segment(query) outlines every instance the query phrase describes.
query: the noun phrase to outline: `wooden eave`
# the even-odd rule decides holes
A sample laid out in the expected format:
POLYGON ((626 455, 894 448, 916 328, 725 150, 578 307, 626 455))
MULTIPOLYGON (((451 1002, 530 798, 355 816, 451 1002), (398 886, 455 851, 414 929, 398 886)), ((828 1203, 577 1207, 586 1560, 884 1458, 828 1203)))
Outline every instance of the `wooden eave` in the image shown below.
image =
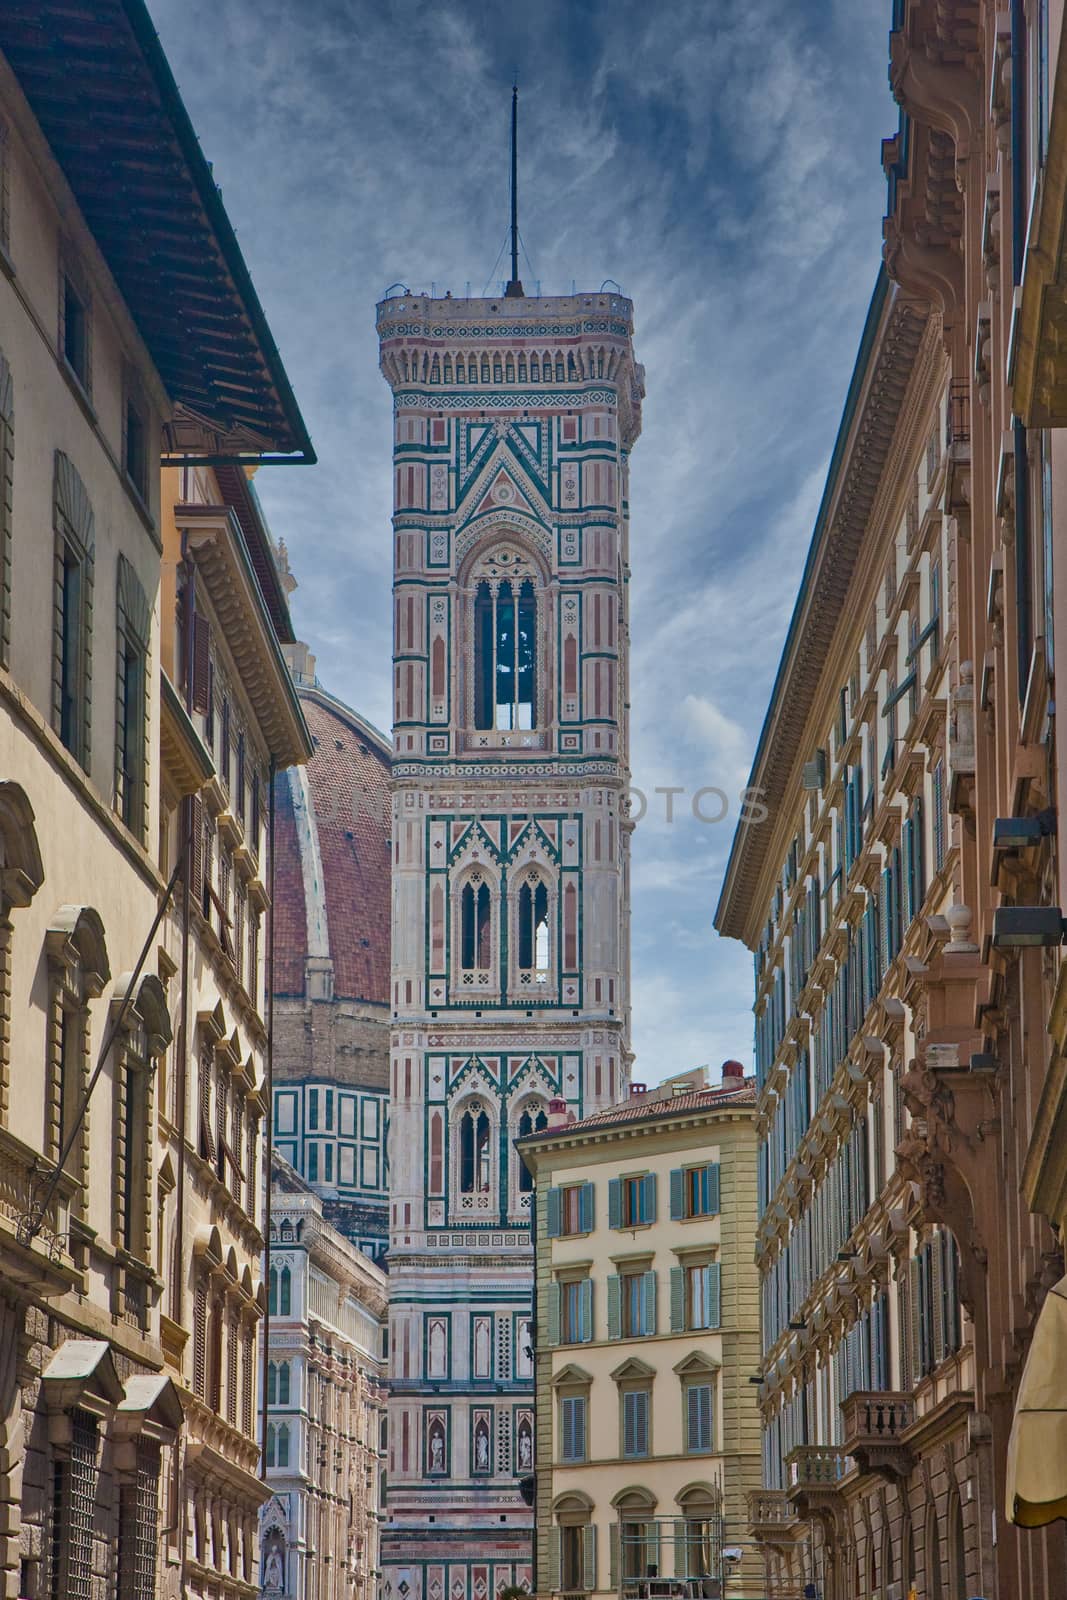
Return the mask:
POLYGON ((201 739, 185 708, 177 691, 166 672, 161 672, 160 752, 163 771, 180 797, 198 792, 215 775, 215 766, 209 751, 201 739))
POLYGON ((292 680, 282 654, 274 625, 261 592, 235 515, 229 506, 180 505, 175 508, 175 521, 187 553, 192 557, 203 580, 226 643, 269 750, 279 769, 305 763, 312 755, 312 743, 292 680))
POLYGON ((869 310, 798 595, 749 780, 770 811, 771 825, 738 827, 714 921, 718 932, 755 947, 764 918, 762 890, 786 796, 805 756, 808 722, 868 530, 868 520, 880 487, 915 362, 930 315, 927 306, 908 299, 890 282, 882 267, 869 310))
POLYGON ((1021 292, 1016 302, 1009 355, 1009 374, 1012 384, 1013 411, 1030 428, 1067 426, 1067 250, 1064 243, 1067 220, 1067 42, 1061 32, 1054 82, 1049 99, 1051 110, 1046 160, 1039 178, 1026 248, 1021 292))

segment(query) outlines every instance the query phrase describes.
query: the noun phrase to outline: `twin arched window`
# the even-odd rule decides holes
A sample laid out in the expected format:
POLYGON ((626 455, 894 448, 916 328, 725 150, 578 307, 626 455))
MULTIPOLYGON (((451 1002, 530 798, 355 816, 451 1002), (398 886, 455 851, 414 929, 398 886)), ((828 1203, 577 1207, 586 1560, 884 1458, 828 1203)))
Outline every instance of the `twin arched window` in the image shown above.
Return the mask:
POLYGON ((291 1273, 289 1267, 283 1266, 280 1271, 272 1266, 269 1283, 269 1315, 287 1316, 291 1314, 291 1273))
POLYGON ((267 1382, 267 1407, 276 1405, 289 1406, 291 1385, 290 1376, 291 1370, 289 1361, 268 1362, 267 1382))
POLYGON ((521 884, 518 899, 518 965, 521 971, 535 971, 537 982, 543 984, 548 981, 549 954, 549 923, 548 892, 544 883, 538 878, 521 884))
POLYGON ((464 884, 461 893, 461 964, 464 971, 487 970, 491 964, 491 904, 489 886, 479 878, 473 878, 464 884))
POLYGON ((267 1426, 266 1439, 266 1467, 271 1468, 287 1468, 290 1463, 290 1428, 288 1423, 271 1424, 267 1426))
POLYGON ((514 583, 508 578, 494 585, 484 579, 477 584, 474 608, 474 709, 476 730, 530 730, 536 726, 536 631, 537 611, 534 585, 528 578, 514 583))

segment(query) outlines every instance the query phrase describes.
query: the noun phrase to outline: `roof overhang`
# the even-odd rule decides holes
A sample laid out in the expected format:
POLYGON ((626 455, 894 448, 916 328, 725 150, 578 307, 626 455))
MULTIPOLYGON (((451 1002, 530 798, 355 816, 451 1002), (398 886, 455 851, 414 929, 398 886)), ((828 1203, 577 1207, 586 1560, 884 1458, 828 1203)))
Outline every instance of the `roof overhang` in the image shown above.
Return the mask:
POLYGON ((866 320, 795 605, 748 783, 766 810, 766 820, 742 821, 735 834, 713 925, 721 934, 755 945, 766 912, 760 897, 778 816, 806 752, 807 725, 834 635, 838 629, 915 363, 930 314, 929 305, 907 298, 890 282, 883 265, 879 272, 866 320))
POLYGON ((271 754, 281 769, 308 761, 313 749, 306 722, 236 516, 230 506, 180 505, 175 507, 175 524, 182 538, 183 552, 193 559, 203 581, 271 754))
POLYGON ((54 0, 6 0, 0 8, 0 49, 14 73, 147 348, 174 409, 165 429, 164 453, 176 460, 315 460, 314 450, 225 209, 143 0, 96 0, 88 8, 54 0))
POLYGON ((1026 247, 1022 283, 1016 307, 1009 361, 1014 411, 1029 428, 1067 427, 1067 37, 1061 33, 1053 87, 1049 102, 1051 108, 1046 160, 1039 174, 1026 247))

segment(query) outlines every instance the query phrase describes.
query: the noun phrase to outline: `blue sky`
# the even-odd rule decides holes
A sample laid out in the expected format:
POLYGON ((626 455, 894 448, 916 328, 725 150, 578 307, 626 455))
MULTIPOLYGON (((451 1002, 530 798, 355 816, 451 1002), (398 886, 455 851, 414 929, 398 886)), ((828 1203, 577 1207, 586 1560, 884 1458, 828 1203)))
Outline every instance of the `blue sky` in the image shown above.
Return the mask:
POLYGON ((636 1077, 650 1082, 697 1063, 752 1058, 751 958, 713 933, 711 921, 738 806, 784 635, 879 257, 884 194, 879 141, 897 126, 886 78, 889 5, 838 0, 551 0, 523 7, 463 0, 149 0, 162 40, 228 208, 321 459, 316 469, 264 469, 256 482, 275 535, 285 537, 300 586, 292 602, 297 633, 312 645, 326 686, 384 728, 390 723, 390 401, 378 370, 373 306, 389 283, 481 294, 507 230, 509 86, 517 69, 521 95, 521 229, 532 265, 522 275, 553 294, 615 278, 635 303, 637 353, 648 374, 643 434, 632 456, 632 774, 651 802, 634 838, 633 1001, 636 1077), (704 785, 727 791, 731 815, 717 826, 693 821, 688 796, 704 785), (667 823, 664 786, 683 788, 667 823))

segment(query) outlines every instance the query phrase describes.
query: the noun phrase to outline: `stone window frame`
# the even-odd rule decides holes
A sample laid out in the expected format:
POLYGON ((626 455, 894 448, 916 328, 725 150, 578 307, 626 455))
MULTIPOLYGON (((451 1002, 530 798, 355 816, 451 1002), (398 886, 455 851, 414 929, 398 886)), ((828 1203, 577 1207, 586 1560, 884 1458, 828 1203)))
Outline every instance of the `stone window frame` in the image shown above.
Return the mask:
POLYGON ((73 382, 87 404, 91 407, 93 386, 93 295, 87 272, 77 252, 70 241, 64 241, 60 247, 58 285, 57 356, 63 370, 73 382), (67 294, 68 286, 79 304, 84 320, 84 372, 80 372, 66 355, 67 317, 67 294))
POLYGON ((488 1220, 498 1214, 499 1180, 500 1107, 491 1093, 474 1088, 452 1103, 448 1109, 449 1157, 449 1184, 448 1211, 452 1220, 477 1220, 481 1216, 488 1220), (485 1113, 488 1123, 488 1181, 485 1190, 476 1188, 468 1193, 461 1189, 462 1167, 462 1131, 464 1119, 478 1111, 485 1113))
POLYGON ((683 1454, 687 1456, 706 1457, 717 1453, 722 1439, 719 1411, 721 1396, 721 1365, 700 1351, 692 1351, 675 1365, 673 1370, 679 1380, 682 1414, 683 1454), (704 1384, 710 1387, 710 1441, 707 1447, 695 1447, 690 1444, 689 1425, 689 1391, 704 1384))
POLYGON ((509 962, 509 997, 516 1001, 554 1002, 557 998, 560 963, 559 917, 560 887, 558 876, 539 860, 532 858, 517 866, 510 875, 508 887, 508 917, 509 951, 514 953, 513 963, 509 962), (518 964, 520 945, 520 909, 521 889, 525 884, 534 896, 537 886, 546 890, 548 947, 545 982, 537 983, 536 947, 534 951, 534 967, 522 969, 518 964))
POLYGON ((636 1357, 631 1357, 610 1373, 617 1390, 619 1439, 617 1452, 621 1461, 649 1461, 654 1458, 653 1435, 653 1398, 656 1372, 653 1367, 636 1357), (645 1449, 641 1452, 626 1452, 626 1424, 625 1420, 626 1396, 636 1392, 644 1393, 647 1397, 647 1411, 645 1429, 645 1449))
MULTIPOLYGON (((160 980, 150 973, 141 980, 136 998, 128 1006, 114 1047, 115 1069, 113 1083, 113 1198, 112 1241, 117 1253, 112 1295, 112 1312, 143 1332, 148 1328, 149 1292, 155 1280, 151 1262, 155 1229, 152 1205, 154 1174, 155 1079, 158 1066, 173 1038, 165 991, 160 980), (127 1120, 130 1092, 134 1084, 140 1099, 139 1113, 140 1137, 131 1136, 127 1120), (130 1191, 129 1148, 133 1147, 141 1164, 135 1171, 136 1196, 130 1191)), ((113 1016, 126 998, 126 990, 116 988, 110 1000, 113 1016)))
POLYGON ((92 1068, 90 1003, 101 995, 111 976, 102 921, 92 906, 63 906, 45 935, 45 949, 48 972, 48 1021, 46 1055, 46 1097, 44 1154, 57 1163, 68 1135, 70 1119, 80 1113, 78 1136, 72 1146, 65 1169, 79 1186, 71 1207, 72 1217, 85 1217, 89 1177, 90 1105, 84 1100, 92 1068), (66 1042, 64 1018, 70 1018, 75 1031, 72 1081, 66 1081, 63 1053, 66 1042))
POLYGON ((141 844, 147 843, 149 810, 149 771, 148 758, 151 742, 149 733, 151 609, 146 593, 130 561, 120 552, 117 565, 116 608, 116 676, 114 809, 141 844), (127 703, 131 685, 124 666, 131 658, 139 663, 139 708, 134 751, 128 748, 127 703), (127 792, 127 779, 132 793, 127 792))
POLYGON ((13 933, 12 911, 29 906, 43 883, 45 874, 30 801, 21 786, 9 780, 0 782, 0 1127, 7 1124, 9 1110, 11 1051, 11 960, 13 933))

